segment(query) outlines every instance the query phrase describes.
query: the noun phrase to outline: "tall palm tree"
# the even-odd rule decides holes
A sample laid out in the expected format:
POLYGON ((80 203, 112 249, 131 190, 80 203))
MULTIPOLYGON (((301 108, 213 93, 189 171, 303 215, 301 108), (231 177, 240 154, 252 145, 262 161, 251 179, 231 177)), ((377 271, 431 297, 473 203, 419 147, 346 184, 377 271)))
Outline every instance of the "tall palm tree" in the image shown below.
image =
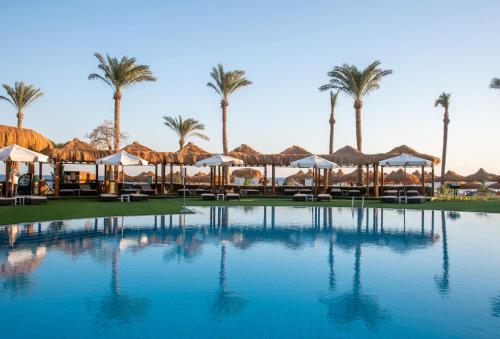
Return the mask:
POLYGON ((332 91, 330 91, 330 106, 331 112, 329 121, 330 127, 329 151, 329 155, 333 153, 334 145, 334 126, 336 122, 334 114, 338 96, 340 91, 338 91, 335 93, 332 91))
POLYGON ((192 118, 189 118, 184 120, 180 114, 178 117, 170 117, 164 116, 164 124, 176 133, 179 137, 179 146, 180 150, 184 145, 187 138, 192 137, 198 137, 204 140, 209 140, 208 136, 199 132, 205 130, 205 126, 198 121, 192 118))
POLYGON ((331 78, 328 84, 326 84, 320 87, 320 91, 325 91, 331 89, 337 89, 352 97, 354 100, 354 105, 356 121, 356 133, 357 149, 362 152, 362 131, 361 112, 363 105, 363 97, 373 91, 379 88, 381 79, 386 76, 392 74, 392 70, 384 70, 379 68, 380 64, 380 61, 376 61, 367 66, 364 70, 360 70, 354 65, 343 64, 342 66, 337 66, 331 71, 328 74, 331 78))
POLYGON ((443 178, 441 183, 444 187, 445 181, 444 183, 445 174, 446 160, 447 152, 448 126, 450 122, 449 115, 449 110, 450 100, 451 94, 443 92, 435 101, 435 107, 440 106, 444 108, 443 129, 444 127, 443 134, 443 144, 442 155, 441 174, 441 178, 443 178))
POLYGON ((13 88, 6 84, 2 85, 6 92, 7 92, 7 96, 0 96, 0 99, 6 100, 14 106, 17 110, 18 128, 22 128, 23 126, 24 110, 35 100, 43 96, 43 94, 40 89, 36 88, 32 85, 27 85, 22 82, 15 82, 14 88, 13 88))
POLYGON ((107 54, 106 59, 99 53, 95 53, 94 56, 99 60, 98 69, 102 71, 102 74, 93 73, 88 76, 88 80, 100 79, 113 88, 114 92, 115 107, 114 108, 114 127, 115 131, 114 136, 114 150, 118 151, 120 147, 120 106, 122 95, 122 90, 134 84, 149 81, 156 81, 148 65, 138 65, 135 58, 129 58, 125 56, 120 60, 116 58, 108 56, 107 54))
POLYGON ((493 78, 490 83, 490 88, 495 89, 500 89, 500 78, 493 78))
POLYGON ((249 80, 245 78, 245 71, 239 70, 229 71, 225 71, 222 64, 218 64, 218 67, 213 67, 210 75, 215 82, 208 82, 206 86, 213 88, 221 98, 222 119, 223 153, 228 154, 227 131, 227 108, 229 104, 228 99, 231 94, 241 88, 253 84, 249 80))

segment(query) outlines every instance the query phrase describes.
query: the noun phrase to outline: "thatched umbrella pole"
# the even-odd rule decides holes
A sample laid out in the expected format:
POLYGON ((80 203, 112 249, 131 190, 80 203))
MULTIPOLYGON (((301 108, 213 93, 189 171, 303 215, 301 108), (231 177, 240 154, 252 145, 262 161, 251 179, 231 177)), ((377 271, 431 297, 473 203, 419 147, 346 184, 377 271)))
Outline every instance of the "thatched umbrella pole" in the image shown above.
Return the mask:
POLYGON ((421 183, 422 195, 425 196, 425 176, 424 167, 422 164, 421 169, 421 183))
POLYGON ((276 178, 275 177, 275 164, 272 164, 271 170, 272 174, 272 195, 275 195, 276 194, 275 185, 276 178))
POLYGON ((170 190, 172 194, 174 189, 173 182, 173 163, 170 163, 170 190))
POLYGON ((434 196, 435 184, 435 175, 434 164, 432 164, 431 172, 432 176, 432 180, 431 184, 432 190, 431 196, 434 196))
POLYGON ((165 187, 166 177, 165 168, 167 166, 163 163, 161 163, 161 187, 160 192, 161 194, 165 194, 165 187))

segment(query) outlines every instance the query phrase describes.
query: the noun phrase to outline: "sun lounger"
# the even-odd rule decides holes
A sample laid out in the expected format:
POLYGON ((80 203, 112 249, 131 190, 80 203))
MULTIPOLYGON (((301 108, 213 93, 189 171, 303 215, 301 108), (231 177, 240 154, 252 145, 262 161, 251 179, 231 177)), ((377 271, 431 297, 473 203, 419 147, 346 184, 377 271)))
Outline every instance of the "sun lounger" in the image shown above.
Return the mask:
POLYGON ((147 201, 149 198, 150 197, 146 194, 138 193, 131 193, 133 194, 129 194, 131 202, 132 201, 147 201))
POLYGON ((307 197, 307 195, 302 193, 297 193, 293 195, 293 201, 306 201, 307 197))
POLYGON ((398 202, 398 197, 394 195, 385 195, 380 198, 380 202, 385 203, 394 203, 398 202))
POLYGON ((76 194, 74 189, 60 189, 59 191, 59 195, 62 196, 75 196, 76 194))
POLYGON ((149 195, 155 195, 156 193, 156 191, 148 184, 141 184, 140 187, 140 193, 146 194, 149 195))
POLYGON ((47 197, 43 196, 26 196, 25 199, 25 203, 28 205, 38 205, 47 204, 48 200, 47 197))
POLYGON ((348 196, 350 197, 354 197, 361 196, 361 194, 360 190, 348 190, 348 196))
POLYGON ((100 194, 100 198, 99 196, 100 201, 107 202, 113 201, 117 201, 118 197, 116 194, 100 194))
POLYGON ((6 206, 15 205, 15 198, 4 197, 0 197, 0 206, 6 206))
POLYGON ((227 193, 226 196, 226 200, 240 200, 240 195, 236 193, 227 193))
POLYGON ((336 197, 341 197, 342 195, 342 191, 341 189, 333 188, 332 190, 331 188, 330 194, 331 192, 331 196, 336 197))
POLYGON ((398 191, 396 190, 385 190, 383 194, 385 196, 396 196, 398 195, 398 191))
POLYGON ((201 194, 202 201, 203 200, 216 200, 216 198, 215 194, 211 193, 205 193, 201 194))
POLYGON ((418 196, 420 195, 418 191, 416 190, 409 190, 406 192, 406 196, 409 197, 418 196))
POLYGON ((407 203, 410 204, 414 204, 425 203, 426 201, 426 197, 424 196, 408 196, 407 199, 407 203))
POLYGON ((326 194, 324 193, 322 194, 318 194, 317 199, 319 201, 330 201, 332 200, 332 196, 330 194, 326 194))
POLYGON ((80 195, 97 195, 97 190, 91 188, 90 185, 86 184, 81 184, 83 185, 79 185, 80 189, 80 195))

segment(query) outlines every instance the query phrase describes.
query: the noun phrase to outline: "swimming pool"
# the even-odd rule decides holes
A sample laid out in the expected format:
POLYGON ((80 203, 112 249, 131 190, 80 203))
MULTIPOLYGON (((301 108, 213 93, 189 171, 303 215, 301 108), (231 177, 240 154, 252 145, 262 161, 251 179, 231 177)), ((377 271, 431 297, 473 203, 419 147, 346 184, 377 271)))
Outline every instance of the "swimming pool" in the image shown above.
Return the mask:
POLYGON ((50 338, 129 337, 261 338, 268 337, 296 338, 326 337, 496 337, 500 329, 500 214, 309 207, 196 207, 198 213, 187 215, 99 218, 0 226, 0 337, 5 338, 43 337, 50 338))

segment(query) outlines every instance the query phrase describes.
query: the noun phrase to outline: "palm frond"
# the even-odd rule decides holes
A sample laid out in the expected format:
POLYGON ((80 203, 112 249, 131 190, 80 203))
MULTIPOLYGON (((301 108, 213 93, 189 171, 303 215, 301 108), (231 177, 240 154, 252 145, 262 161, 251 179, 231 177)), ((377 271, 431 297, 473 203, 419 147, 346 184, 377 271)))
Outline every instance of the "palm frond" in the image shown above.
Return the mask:
POLYGON ((490 86, 489 87, 493 89, 500 89, 500 78, 493 78, 490 83, 490 86))
POLYGON ((23 111, 27 107, 34 101, 44 95, 43 94, 40 89, 36 88, 32 85, 27 85, 22 82, 15 82, 14 87, 10 87, 9 85, 5 84, 1 85, 6 90, 7 96, 0 96, 0 99, 6 100, 14 106, 19 111, 23 111))
POLYGON ((193 118, 183 119, 181 115, 177 117, 164 116, 164 124, 168 127, 178 135, 180 139, 184 140, 190 137, 197 137, 201 138, 205 140, 210 140, 207 136, 200 132, 205 130, 205 126, 193 118))
POLYGON ((239 89, 247 86, 253 83, 245 78, 245 71, 240 70, 228 71, 226 72, 222 64, 218 64, 217 67, 213 67, 210 75, 214 82, 208 82, 207 86, 214 89, 222 98, 227 98, 231 94, 239 89))

